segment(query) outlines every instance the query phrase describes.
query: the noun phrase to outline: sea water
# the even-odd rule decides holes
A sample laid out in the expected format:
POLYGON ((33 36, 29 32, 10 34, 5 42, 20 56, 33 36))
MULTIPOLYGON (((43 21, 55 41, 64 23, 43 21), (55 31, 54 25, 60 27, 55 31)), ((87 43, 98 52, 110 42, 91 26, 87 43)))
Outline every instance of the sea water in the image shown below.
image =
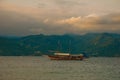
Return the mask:
POLYGON ((86 59, 82 61, 74 61, 67 60, 69 61, 60 60, 62 61, 51 60, 47 57, 45 56, 41 57, 37 56, 38 57, 26 56, 27 57, 19 56, 12 56, 8 57, 8 56, 5 57, 1 56, 0 59, 0 80, 120 80, 120 58, 115 58, 97 57, 96 58, 94 57, 86 59))

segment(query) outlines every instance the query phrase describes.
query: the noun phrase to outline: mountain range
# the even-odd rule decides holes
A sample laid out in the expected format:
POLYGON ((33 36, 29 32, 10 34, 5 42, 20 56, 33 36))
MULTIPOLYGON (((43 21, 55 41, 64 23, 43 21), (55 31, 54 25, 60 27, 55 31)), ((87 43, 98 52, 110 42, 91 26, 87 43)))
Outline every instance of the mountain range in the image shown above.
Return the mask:
POLYGON ((55 52, 70 52, 72 54, 79 54, 84 52, 85 53, 90 56, 94 56, 111 57, 120 57, 120 34, 110 33, 86 33, 88 34, 80 35, 71 34, 59 35, 42 35, 44 34, 37 35, 33 35, 22 37, 5 37, 1 36, 0 39, 0 56, 35 56, 46 55, 50 55, 54 53, 55 52))

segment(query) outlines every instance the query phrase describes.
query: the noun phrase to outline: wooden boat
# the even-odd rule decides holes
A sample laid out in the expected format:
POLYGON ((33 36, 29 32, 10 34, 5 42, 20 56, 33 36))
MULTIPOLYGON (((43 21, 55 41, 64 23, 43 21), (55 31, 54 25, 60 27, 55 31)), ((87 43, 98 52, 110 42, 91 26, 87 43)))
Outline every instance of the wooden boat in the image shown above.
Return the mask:
POLYGON ((55 55, 48 55, 48 57, 52 60, 83 60, 83 55, 82 54, 78 55, 72 55, 68 53, 55 53, 55 55))
MULTIPOLYGON (((83 60, 84 56, 82 55, 84 54, 74 55, 69 54, 71 51, 69 46, 69 50, 68 48, 69 52, 68 50, 69 53, 62 53, 58 52, 62 50, 55 51, 57 52, 53 54, 55 55, 48 55, 48 57, 52 60, 83 60)), ((60 45, 60 41, 58 41, 58 48, 59 46, 58 50, 59 49, 63 46, 60 45)), ((69 45, 71 45, 71 41, 69 41, 69 45)), ((54 51, 53 50, 53 52, 54 52, 54 51)))

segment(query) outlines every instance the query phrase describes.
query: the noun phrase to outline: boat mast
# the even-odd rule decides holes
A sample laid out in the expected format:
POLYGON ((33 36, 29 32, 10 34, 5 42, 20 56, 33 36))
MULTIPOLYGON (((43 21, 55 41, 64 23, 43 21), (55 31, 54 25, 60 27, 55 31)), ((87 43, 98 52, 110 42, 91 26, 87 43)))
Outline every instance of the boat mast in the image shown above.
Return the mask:
POLYGON ((60 40, 58 40, 58 43, 57 52, 61 52, 61 47, 60 40))
POLYGON ((71 53, 71 47, 70 49, 71 44, 71 40, 69 40, 69 43, 68 52, 71 53))

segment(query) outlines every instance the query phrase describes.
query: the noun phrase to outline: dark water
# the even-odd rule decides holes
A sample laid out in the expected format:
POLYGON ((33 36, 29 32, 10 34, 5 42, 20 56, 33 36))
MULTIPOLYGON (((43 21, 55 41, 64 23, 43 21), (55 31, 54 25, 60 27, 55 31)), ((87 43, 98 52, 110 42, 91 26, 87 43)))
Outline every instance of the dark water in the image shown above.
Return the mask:
POLYGON ((0 80, 120 80, 120 58, 90 58, 86 60, 82 61, 52 61, 50 60, 46 57, 0 57, 0 80))

